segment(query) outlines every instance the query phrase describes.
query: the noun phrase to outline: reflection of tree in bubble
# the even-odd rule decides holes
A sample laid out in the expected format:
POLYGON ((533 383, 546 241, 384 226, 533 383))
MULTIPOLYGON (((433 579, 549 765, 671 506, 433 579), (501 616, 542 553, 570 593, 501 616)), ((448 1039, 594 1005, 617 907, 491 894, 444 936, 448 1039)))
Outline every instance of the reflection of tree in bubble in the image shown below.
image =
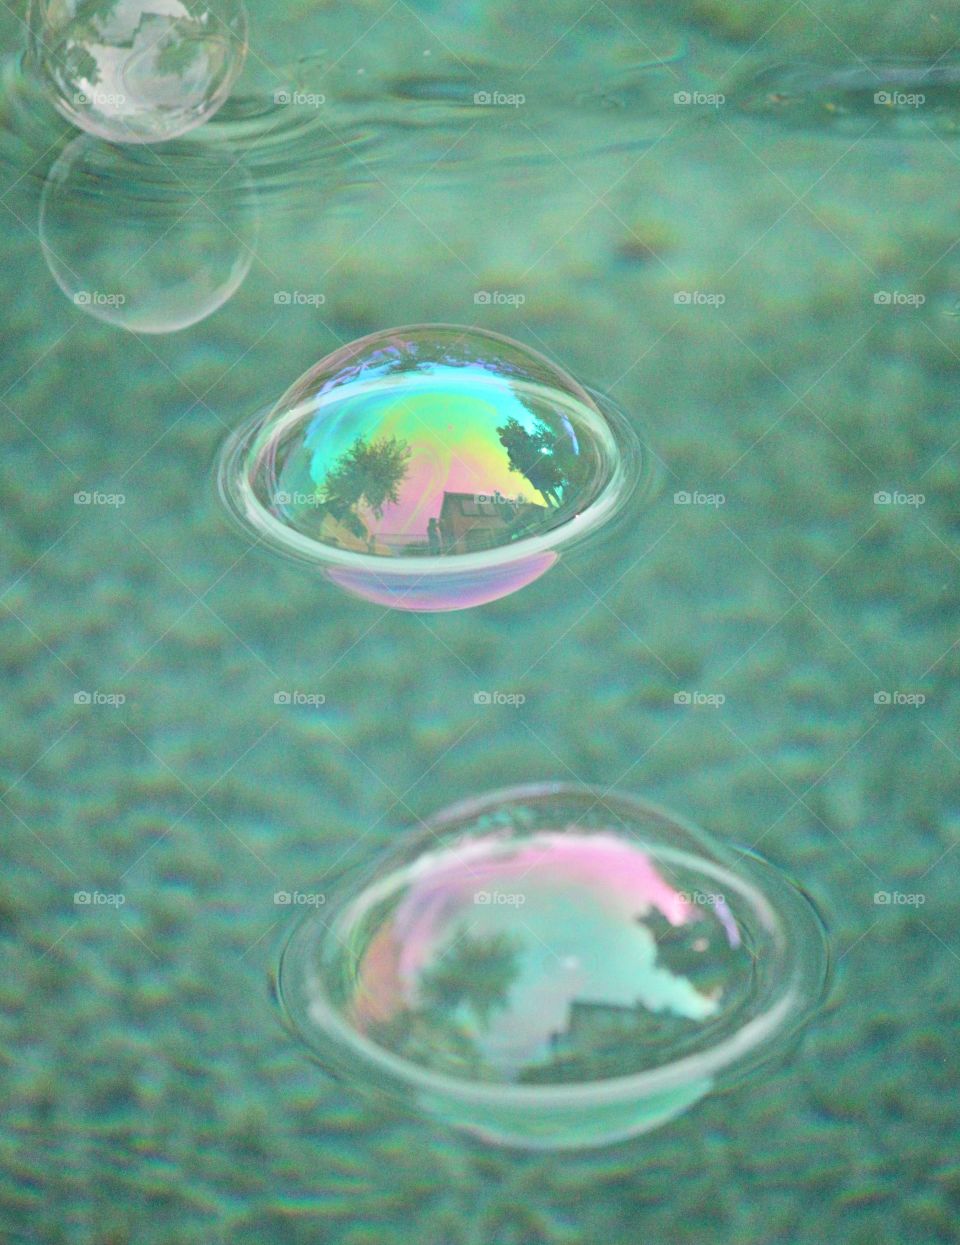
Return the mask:
POLYGON ((241 69, 246 51, 246 17, 242 0, 57 0, 32 0, 29 22, 30 63, 51 93, 53 102, 62 115, 84 130, 114 142, 146 143, 170 140, 202 124, 221 107, 241 69))
POLYGON ((457 930, 438 963, 423 973, 418 983, 418 1005, 403 1010, 388 1020, 371 1027, 372 1034, 383 1045, 402 1052, 407 1058, 432 1062, 451 1069, 469 1070, 470 1074, 481 1079, 492 1079, 494 1074, 485 1056, 483 1036, 492 1014, 507 1005, 510 988, 519 976, 519 945, 505 933, 471 937, 461 929, 457 930))
POLYGON ((360 434, 346 452, 341 455, 322 482, 322 495, 318 505, 338 521, 344 523, 357 537, 366 538, 367 528, 358 512, 361 507, 367 509, 380 521, 386 503, 398 504, 399 488, 406 476, 411 451, 406 443, 392 436, 370 441, 360 434))
POLYGON ((503 425, 497 427, 497 434, 508 455, 510 470, 522 475, 537 489, 550 505, 559 506, 572 487, 577 487, 584 478, 584 463, 568 431, 551 428, 541 420, 535 420, 535 432, 529 432, 514 416, 503 425))

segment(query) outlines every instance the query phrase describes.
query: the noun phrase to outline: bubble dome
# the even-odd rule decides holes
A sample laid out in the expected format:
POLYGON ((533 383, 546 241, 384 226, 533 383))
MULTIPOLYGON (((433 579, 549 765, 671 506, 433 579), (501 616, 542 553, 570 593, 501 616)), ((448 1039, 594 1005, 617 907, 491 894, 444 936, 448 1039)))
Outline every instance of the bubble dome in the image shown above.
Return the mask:
POLYGON ((250 269, 260 224, 252 182, 233 149, 187 138, 164 146, 162 156, 151 148, 116 147, 82 134, 69 144, 50 169, 41 194, 38 231, 47 267, 65 294, 81 312, 121 328, 151 334, 176 332, 202 321, 226 303, 240 287, 250 269))
POLYGON ((716 845, 704 832, 635 797, 557 784, 506 790, 451 807, 427 822, 424 830, 368 868, 324 881, 325 906, 296 925, 282 954, 277 991, 288 1025, 325 1067, 369 1093, 392 1094, 487 1141, 537 1149, 589 1148, 644 1133, 684 1111, 715 1086, 728 1083, 777 1051, 810 1015, 822 996, 828 963, 823 927, 804 893, 759 857, 716 845))
POLYGON ((46 85, 54 105, 67 120, 91 134, 117 143, 149 143, 167 141, 200 126, 221 108, 243 66, 247 45, 247 16, 242 0, 32 0, 29 12, 28 62, 46 85))
POLYGON ((318 567, 332 581, 356 595, 397 608, 428 611, 464 608, 501 598, 538 578, 555 563, 560 548, 593 533, 620 511, 640 477, 640 455, 632 430, 606 402, 603 406, 563 370, 529 348, 500 335, 473 328, 443 325, 422 325, 383 331, 341 347, 304 374, 266 415, 258 415, 229 438, 220 458, 219 488, 231 514, 262 543, 318 567))

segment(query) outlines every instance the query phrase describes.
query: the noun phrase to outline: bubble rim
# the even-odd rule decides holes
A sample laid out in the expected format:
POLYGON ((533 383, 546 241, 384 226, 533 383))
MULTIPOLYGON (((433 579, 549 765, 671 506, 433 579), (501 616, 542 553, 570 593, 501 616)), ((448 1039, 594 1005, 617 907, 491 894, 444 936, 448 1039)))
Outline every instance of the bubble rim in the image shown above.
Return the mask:
MULTIPOLYGON (((324 1042, 361 1057, 371 1065, 415 1089, 442 1094, 461 1103, 539 1108, 620 1103, 630 1098, 639 1102, 669 1091, 706 1082, 704 1094, 714 1087, 714 1076, 753 1053, 755 1063, 764 1060, 764 1047, 777 1035, 785 1041, 820 1007, 828 985, 830 966, 829 946, 821 916, 810 898, 792 879, 754 853, 744 853, 754 866, 749 879, 742 879, 721 864, 686 851, 653 846, 661 855, 705 873, 744 897, 760 920, 772 917, 771 931, 782 952, 788 969, 770 1006, 711 1048, 635 1074, 570 1084, 522 1085, 471 1081, 426 1068, 391 1052, 352 1028, 324 995, 312 994, 311 1005, 319 1010, 325 1023, 306 1030, 286 1003, 285 966, 314 923, 316 914, 305 914, 293 928, 283 946, 275 977, 275 994, 286 1024, 316 1058, 328 1052, 324 1042), (788 938, 762 880, 784 890, 815 940, 788 938), (816 945, 816 963, 813 969, 803 966, 811 945, 816 945), (759 864, 767 879, 755 877, 759 864), (801 989, 807 979, 815 989, 801 989)), ((717 851, 697 825, 654 803, 628 793, 581 784, 560 782, 518 785, 451 804, 422 823, 423 833, 404 845, 404 849, 452 830, 459 821, 512 801, 528 801, 549 796, 587 796, 601 802, 611 798, 640 815, 681 830, 717 853, 722 863, 727 855, 720 843, 717 851)), ((376 886, 367 886, 340 908, 351 908, 363 896, 375 892, 376 886)), ((334 937, 334 916, 323 922, 326 937, 334 937)))
MULTIPOLYGON (((322 543, 293 529, 268 512, 255 497, 242 463, 250 444, 277 408, 263 409, 231 432, 217 454, 216 489, 230 516, 246 535, 256 535, 261 543, 300 562, 353 570, 368 570, 372 575, 412 579, 418 582, 455 575, 465 571, 494 570, 583 541, 617 517, 643 485, 647 458, 636 432, 626 415, 607 395, 584 389, 597 408, 594 412, 585 403, 582 408, 596 419, 614 468, 597 495, 582 512, 545 533, 486 550, 439 556, 406 555, 391 557, 341 549, 322 543)), ((443 322, 405 325, 379 330, 349 343, 354 349, 387 334, 402 334, 428 330, 449 330, 480 335, 513 348, 519 347, 552 370, 559 366, 526 344, 483 328, 443 322)))

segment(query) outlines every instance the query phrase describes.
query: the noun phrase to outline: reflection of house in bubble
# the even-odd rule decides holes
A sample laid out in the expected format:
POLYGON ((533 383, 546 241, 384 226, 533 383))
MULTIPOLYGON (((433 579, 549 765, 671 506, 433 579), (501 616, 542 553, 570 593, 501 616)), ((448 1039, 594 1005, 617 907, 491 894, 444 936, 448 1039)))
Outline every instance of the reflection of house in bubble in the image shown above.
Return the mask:
POLYGON ((502 546, 518 535, 536 529, 548 513, 547 507, 517 499, 510 499, 497 492, 487 494, 474 493, 444 492, 438 523, 439 552, 443 554, 459 554, 502 546))

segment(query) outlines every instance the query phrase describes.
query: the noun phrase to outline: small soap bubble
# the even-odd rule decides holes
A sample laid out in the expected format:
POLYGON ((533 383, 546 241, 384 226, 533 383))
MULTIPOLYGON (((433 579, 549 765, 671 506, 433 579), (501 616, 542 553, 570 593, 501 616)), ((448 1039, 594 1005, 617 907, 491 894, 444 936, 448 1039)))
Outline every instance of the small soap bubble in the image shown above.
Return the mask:
POLYGON ((142 333, 171 333, 202 321, 227 302, 241 285, 251 266, 260 221, 252 181, 233 149, 188 138, 167 145, 161 154, 150 147, 120 147, 83 135, 72 141, 50 169, 41 198, 38 231, 47 265, 62 290, 78 310, 115 326, 142 333))
POLYGON ((117 143, 155 143, 175 138, 205 123, 223 105, 243 65, 247 44, 246 14, 242 0, 33 0, 29 14, 29 61, 48 87, 53 103, 66 119, 89 133, 117 143))
POLYGON ((427 1110, 490 1141, 534 1148, 591 1147, 648 1131, 688 1108, 707 1092, 773 1053, 807 1018, 822 995, 827 963, 822 925, 807 899, 786 878, 755 856, 730 852, 697 829, 635 798, 559 785, 509 790, 449 809, 364 876, 364 883, 323 881, 327 899, 322 920, 312 915, 295 928, 284 951, 279 977, 281 1002, 292 1028, 327 1065, 350 1076, 359 1087, 415 1097, 427 1110))
POLYGON ((347 345, 321 361, 295 383, 268 414, 258 416, 232 436, 221 455, 220 490, 232 513, 264 543, 314 564, 341 587, 377 603, 413 610, 456 610, 505 596, 543 574, 556 560, 559 548, 594 532, 622 508, 641 474, 636 441, 625 421, 556 365, 516 341, 474 328, 430 325, 388 330, 347 345))

